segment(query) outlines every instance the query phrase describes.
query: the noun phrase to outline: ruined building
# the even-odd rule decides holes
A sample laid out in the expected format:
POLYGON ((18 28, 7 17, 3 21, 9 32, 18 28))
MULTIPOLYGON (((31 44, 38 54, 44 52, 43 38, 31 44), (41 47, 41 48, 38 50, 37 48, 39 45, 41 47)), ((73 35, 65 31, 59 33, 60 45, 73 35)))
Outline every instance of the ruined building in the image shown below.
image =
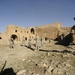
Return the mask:
POLYGON ((17 26, 12 25, 8 25, 6 28, 6 29, 5 33, 0 33, 0 44, 8 44, 9 42, 10 37, 12 37, 14 39, 15 43, 20 43, 21 42, 23 37, 26 39, 24 40, 28 40, 28 39, 30 35, 32 39, 33 38, 35 37, 35 32, 36 34, 35 28, 24 28, 17 26))
POLYGON ((27 40, 27 42, 30 35, 33 40, 34 40, 34 39, 37 33, 38 35, 39 36, 45 38, 50 38, 54 40, 55 39, 60 35, 63 33, 67 33, 66 32, 71 30, 68 28, 63 28, 61 24, 62 23, 57 22, 53 24, 50 24, 39 26, 32 28, 33 27, 29 28, 25 28, 13 25, 8 25, 6 28, 5 33, 0 33, 0 44, 4 44, 2 45, 7 44, 9 44, 9 40, 11 36, 14 40, 16 44, 21 43, 21 42, 24 35, 25 40, 27 40))

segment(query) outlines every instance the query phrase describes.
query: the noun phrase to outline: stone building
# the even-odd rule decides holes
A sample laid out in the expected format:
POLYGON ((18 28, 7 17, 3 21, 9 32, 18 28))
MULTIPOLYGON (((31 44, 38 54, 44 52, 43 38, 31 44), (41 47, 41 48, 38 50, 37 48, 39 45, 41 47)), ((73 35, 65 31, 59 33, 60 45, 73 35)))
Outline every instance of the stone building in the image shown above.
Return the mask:
POLYGON ((0 44, 8 44, 9 42, 10 37, 12 37, 14 40, 16 44, 21 42, 23 37, 24 37, 27 42, 30 35, 32 39, 35 38, 35 32, 36 34, 35 28, 24 28, 17 26, 12 25, 8 25, 6 28, 6 29, 5 33, 0 33, 0 44))
POLYGON ((42 37, 43 36, 45 38, 50 38, 54 40, 55 39, 60 35, 61 35, 62 32, 61 27, 62 29, 62 24, 58 22, 55 22, 57 23, 43 25, 41 26, 36 27, 36 31, 39 36, 42 37))
POLYGON ((7 26, 5 32, 6 33, 0 33, 0 45, 3 44, 4 45, 5 44, 9 44, 9 40, 11 36, 14 40, 15 44, 21 43, 22 41, 23 36, 27 42, 30 35, 32 39, 33 39, 33 41, 37 33, 38 35, 38 36, 42 37, 46 39, 46 38, 50 38, 54 40, 55 39, 59 36, 64 32, 66 36, 67 30, 69 33, 70 29, 71 28, 66 28, 65 30, 64 26, 63 28, 60 22, 55 22, 57 23, 43 25, 42 26, 38 26, 33 28, 34 27, 26 28, 25 28, 13 25, 12 24, 7 26))

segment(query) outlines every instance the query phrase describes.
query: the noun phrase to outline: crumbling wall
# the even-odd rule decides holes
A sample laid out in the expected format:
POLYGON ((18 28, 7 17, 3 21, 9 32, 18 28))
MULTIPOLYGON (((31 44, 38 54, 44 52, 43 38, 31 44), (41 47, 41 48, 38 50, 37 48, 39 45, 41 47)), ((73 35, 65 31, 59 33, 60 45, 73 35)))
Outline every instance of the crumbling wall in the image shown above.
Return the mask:
POLYGON ((4 33, 0 33, 0 45, 7 45, 9 40, 8 39, 8 35, 4 33))
POLYGON ((53 24, 49 24, 41 26, 36 27, 36 31, 39 36, 50 38, 54 40, 55 39, 59 36, 59 32, 61 31, 59 31, 62 26, 61 23, 57 22, 53 24))
POLYGON ((25 28, 17 26, 12 25, 12 24, 7 26, 6 29, 6 30, 5 34, 0 34, 0 37, 1 35, 0 39, 2 39, 3 40, 4 39, 4 40, 8 40, 11 38, 9 37, 14 37, 14 41, 19 42, 21 42, 24 35, 24 38, 28 40, 29 36, 32 36, 30 37, 34 39, 37 33, 40 37, 49 38, 50 38, 54 40, 58 38, 63 32, 66 37, 67 33, 68 35, 71 29, 70 27, 62 27, 62 24, 58 22, 56 22, 56 23, 44 25, 35 27, 36 28, 31 27, 29 28, 25 28), (1 37, 3 37, 3 39, 2 38, 1 37))
MULTIPOLYGON (((9 40, 11 36, 13 38, 15 43, 21 43, 22 41, 23 35, 24 37, 28 42, 29 35, 30 36, 32 37, 30 38, 34 38, 35 36, 35 29, 33 28, 25 28, 17 26, 10 24, 12 25, 8 25, 6 28, 6 32, 3 34, 4 33, 0 34, 0 40, 5 42, 8 41, 9 44, 9 40), (4 41, 4 40, 5 40, 6 41, 4 41)), ((1 43, 2 43, 2 42, 1 41, 1 43)))
POLYGON ((58 29, 54 27, 49 27, 51 28, 46 27, 42 29, 40 28, 36 28, 37 33, 40 37, 44 37, 45 39, 45 37, 53 39, 57 38, 58 33, 58 29))
POLYGON ((7 26, 6 31, 6 32, 8 35, 10 39, 10 36, 15 35, 13 36, 17 36, 17 41, 22 41, 22 38, 23 36, 28 39, 30 37, 28 36, 34 37, 35 32, 34 28, 23 28, 18 26, 11 25, 7 26))

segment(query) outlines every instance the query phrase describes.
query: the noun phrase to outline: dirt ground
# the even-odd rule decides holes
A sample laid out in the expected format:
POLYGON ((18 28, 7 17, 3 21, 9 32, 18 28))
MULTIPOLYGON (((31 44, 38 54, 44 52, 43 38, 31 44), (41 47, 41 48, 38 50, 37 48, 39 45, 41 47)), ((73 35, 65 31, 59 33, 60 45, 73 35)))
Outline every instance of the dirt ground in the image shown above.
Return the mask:
POLYGON ((9 68, 13 68, 13 69, 16 74, 17 75, 75 75, 75 45, 71 45, 67 47, 66 46, 58 45, 57 45, 53 42, 51 43, 46 43, 41 47, 40 47, 39 51, 35 50, 35 48, 33 45, 31 50, 30 48, 24 46, 24 47, 17 44, 18 45, 15 45, 14 49, 10 49, 8 45, 0 45, 0 70, 1 70, 6 60, 7 62, 4 68, 5 69, 9 68))

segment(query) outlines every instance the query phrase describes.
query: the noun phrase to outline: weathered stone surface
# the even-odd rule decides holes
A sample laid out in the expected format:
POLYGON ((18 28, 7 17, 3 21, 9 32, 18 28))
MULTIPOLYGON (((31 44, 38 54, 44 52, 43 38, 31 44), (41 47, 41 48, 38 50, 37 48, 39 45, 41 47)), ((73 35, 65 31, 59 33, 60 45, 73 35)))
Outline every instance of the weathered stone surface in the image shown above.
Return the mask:
MULTIPOLYGON (((9 41, 8 41, 11 35, 14 39, 16 44, 17 43, 20 43, 22 40, 23 35, 24 37, 27 41, 30 35, 34 41, 34 39, 36 34, 39 34, 37 35, 44 38, 44 40, 48 38, 49 40, 49 38, 54 40, 55 39, 59 37, 63 32, 65 36, 66 35, 67 35, 68 32, 70 32, 70 28, 66 27, 68 28, 62 27, 61 23, 57 22, 56 23, 44 25, 43 26, 39 26, 32 28, 33 27, 29 28, 25 28, 17 26, 15 26, 12 24, 7 26, 6 28, 6 32, 4 33, 0 33, 0 40, 4 41, 5 43, 9 44, 9 41), (5 39, 5 37, 6 37, 6 38, 5 39)), ((3 44, 2 42, 1 44, 3 44)))
POLYGON ((75 44, 75 34, 73 34, 73 44, 75 44))
POLYGON ((52 64, 48 69, 47 71, 50 73, 52 73, 54 69, 54 66, 52 64))
POLYGON ((26 70, 21 70, 16 74, 19 75, 26 75, 26 70))

